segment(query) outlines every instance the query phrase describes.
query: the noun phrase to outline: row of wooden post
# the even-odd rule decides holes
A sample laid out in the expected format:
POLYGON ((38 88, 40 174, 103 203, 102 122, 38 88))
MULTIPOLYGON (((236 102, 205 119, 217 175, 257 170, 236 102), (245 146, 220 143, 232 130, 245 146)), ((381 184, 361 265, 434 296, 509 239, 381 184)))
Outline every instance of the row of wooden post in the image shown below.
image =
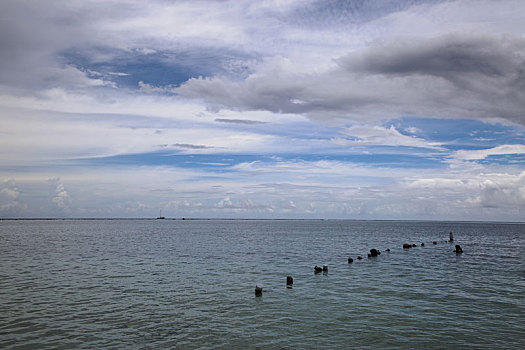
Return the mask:
MULTIPOLYGON (((314 272, 317 273, 324 272, 328 272, 328 266, 324 265, 321 267, 316 265, 314 268, 314 272)), ((367 257, 375 257, 380 255, 380 251, 375 249, 371 249, 367 257)), ((255 290, 255 296, 262 296, 263 289, 262 286, 256 285, 255 290)), ((287 276, 286 283, 287 287, 291 287, 293 284, 293 276, 287 276)), ((456 244, 454 252, 458 254, 463 253, 461 246, 456 244)), ((406 243, 402 245, 404 249, 416 247, 416 244, 410 244, 406 243)), ((449 242, 454 242, 453 232, 449 232, 449 242)), ((348 260, 348 264, 353 263, 353 258, 349 257, 348 260)), ((360 256, 356 258, 360 260, 363 258, 360 256)), ((432 244, 437 244, 437 241, 433 241, 432 244)), ((386 249, 387 252, 390 252, 390 249, 386 249)), ((421 246, 424 246, 424 243, 421 243, 421 246)))

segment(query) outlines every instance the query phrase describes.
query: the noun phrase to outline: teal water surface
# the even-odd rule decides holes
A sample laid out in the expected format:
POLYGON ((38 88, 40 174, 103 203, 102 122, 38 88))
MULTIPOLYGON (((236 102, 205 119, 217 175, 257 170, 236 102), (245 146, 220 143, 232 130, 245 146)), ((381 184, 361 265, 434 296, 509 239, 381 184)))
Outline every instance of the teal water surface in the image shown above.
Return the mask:
POLYGON ((451 349, 522 349, 525 342, 525 224, 434 222, 307 220, 41 220, 0 221, 0 349, 154 349, 165 348, 198 349, 220 348, 319 349, 364 348, 451 349), (459 255, 453 253, 454 245, 446 242, 450 230, 465 252, 459 255), (314 274, 313 265, 328 265, 328 273, 314 274), (383 252, 376 258, 368 258, 367 253, 373 247, 383 252), (263 297, 254 297, 255 284, 263 285, 263 297), (294 276, 293 289, 286 286, 286 275, 294 276), (415 248, 401 249, 404 242, 418 244, 415 248), (347 257, 354 257, 354 263, 348 264, 347 257))

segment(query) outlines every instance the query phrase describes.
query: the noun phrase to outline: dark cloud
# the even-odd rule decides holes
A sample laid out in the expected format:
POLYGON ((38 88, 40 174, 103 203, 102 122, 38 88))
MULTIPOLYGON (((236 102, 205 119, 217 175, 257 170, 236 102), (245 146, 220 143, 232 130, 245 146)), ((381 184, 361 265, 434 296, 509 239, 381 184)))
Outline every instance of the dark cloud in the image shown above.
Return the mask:
POLYGON ((212 147, 203 145, 185 144, 176 143, 176 144, 171 145, 173 146, 181 148, 192 149, 209 149, 214 147, 212 147))
POLYGON ((524 58, 516 54, 525 52, 525 41, 516 38, 480 36, 476 37, 448 35, 434 39, 402 42, 378 47, 371 50, 360 56, 350 55, 337 60, 340 65, 349 71, 370 74, 398 75, 402 76, 410 74, 421 75, 429 75, 453 80, 458 76, 473 74, 478 76, 497 77, 502 77, 513 74, 515 70, 523 69, 524 58))
POLYGON ((447 35, 432 39, 421 39, 375 46, 362 54, 351 54, 337 60, 338 66, 331 70, 318 73, 298 73, 291 69, 288 60, 270 60, 261 65, 257 72, 242 81, 233 81, 223 77, 203 79, 191 79, 177 91, 187 97, 203 99, 215 107, 226 107, 235 109, 264 110, 280 113, 303 113, 313 118, 341 118, 364 121, 383 120, 406 115, 441 118, 470 118, 487 119, 502 118, 525 125, 525 39, 511 36, 485 36, 447 35))
MULTIPOLYGON (((525 123, 525 88, 525 39, 511 36, 493 36, 447 35, 433 39, 401 42, 375 48, 360 56, 349 55, 338 60, 342 68, 351 73, 359 73, 365 75, 379 75, 386 78, 407 79, 412 78, 431 83, 441 80, 450 97, 449 101, 443 101, 446 109, 450 104, 454 106, 459 117, 504 118, 521 124, 525 123)), ((433 98, 429 93, 428 100, 433 98)))
POLYGON ((216 118, 215 121, 218 122, 227 123, 240 124, 253 125, 262 124, 266 124, 266 122, 260 121, 250 120, 236 119, 216 118))

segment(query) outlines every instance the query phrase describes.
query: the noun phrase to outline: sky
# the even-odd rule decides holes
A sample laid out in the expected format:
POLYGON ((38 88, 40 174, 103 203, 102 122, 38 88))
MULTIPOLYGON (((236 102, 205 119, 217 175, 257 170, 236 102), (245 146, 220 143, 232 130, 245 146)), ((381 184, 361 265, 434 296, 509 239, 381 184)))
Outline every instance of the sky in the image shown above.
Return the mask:
POLYGON ((160 211, 168 218, 295 218, 525 221, 525 2, 521 0, 398 0, 371 1, 359 0, 160 0, 50 1, 2 0, 0 12, 0 218, 50 218, 157 217, 160 211))

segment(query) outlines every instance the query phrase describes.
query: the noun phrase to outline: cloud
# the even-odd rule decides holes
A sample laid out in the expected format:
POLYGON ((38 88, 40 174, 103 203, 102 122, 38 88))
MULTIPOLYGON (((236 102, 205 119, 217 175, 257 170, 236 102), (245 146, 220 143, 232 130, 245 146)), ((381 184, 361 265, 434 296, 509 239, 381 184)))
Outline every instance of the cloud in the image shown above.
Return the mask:
POLYGON ((510 210, 514 214, 525 211, 525 172, 515 174, 503 173, 485 173, 481 172, 476 174, 456 174, 455 178, 447 177, 422 178, 407 182, 407 188, 411 191, 419 192, 425 190, 430 193, 440 193, 449 198, 449 204, 460 210, 478 208, 488 208, 504 210, 510 210))
POLYGON ((220 208, 233 208, 233 204, 229 197, 226 197, 222 199, 217 203, 217 207, 220 208))
POLYGON ((64 184, 61 182, 60 178, 54 178, 48 179, 48 183, 52 186, 50 190, 51 201, 57 210, 64 211, 69 211, 69 206, 71 203, 71 199, 68 193, 65 188, 64 184))
POLYGON ((228 6, 216 1, 182 1, 174 3, 155 1, 142 5, 127 1, 109 1, 102 5, 94 0, 80 3, 57 2, 50 6, 7 1, 2 8, 7 20, 1 22, 3 32, 14 34, 2 38, 0 81, 4 88, 24 88, 32 91, 59 87, 64 90, 118 87, 124 79, 135 82, 135 87, 147 94, 179 94, 205 102, 212 108, 230 108, 236 110, 262 110, 277 113, 296 113, 322 120, 351 120, 371 123, 405 115, 456 118, 461 117, 487 119, 502 118, 523 124, 524 83, 520 68, 523 63, 523 25, 517 20, 523 4, 516 1, 497 2, 463 0, 452 2, 385 2, 378 4, 333 1, 328 3, 305 1, 229 1, 228 6), (407 38, 401 39, 407 25, 422 27, 407 38), (195 76, 178 89, 179 81, 165 82, 165 75, 177 80, 195 76), (469 31, 489 34, 467 35, 464 22, 477 29, 469 31), (141 70, 151 70, 150 80, 140 76, 141 70), (90 74, 95 68, 105 70, 105 74, 90 74), (436 17, 448 24, 435 23, 436 17), (198 65, 204 77, 196 78, 199 73, 198 65), (352 53, 342 53, 346 46, 352 53), (370 48, 363 51, 365 41, 370 48), (127 65, 131 70, 119 70, 127 65), (499 35, 506 32, 518 34, 499 35), (34 23, 28 27, 22 23, 34 23))
POLYGON ((407 136, 400 133, 393 125, 388 128, 381 126, 356 125, 345 129, 340 133, 353 137, 353 139, 340 138, 334 139, 334 142, 341 145, 372 145, 395 146, 415 147, 435 149, 439 149, 443 150, 440 143, 434 142, 429 142, 423 139, 411 136, 407 136))
POLYGON ((360 55, 348 55, 337 60, 342 67, 350 71, 368 74, 395 75, 403 76, 412 74, 440 77, 447 80, 459 80, 465 76, 474 75, 478 77, 500 77, 514 74, 524 60, 515 54, 525 51, 525 42, 518 37, 499 37, 450 34, 444 36, 423 40, 410 40, 406 39, 386 44, 378 45, 360 55))
POLYGON ((404 129, 407 133, 413 134, 416 134, 421 133, 421 129, 420 129, 416 127, 411 126, 404 129))
POLYGON ((239 119, 232 119, 220 118, 216 118, 215 121, 218 122, 225 123, 238 124, 255 125, 260 124, 264 124, 267 122, 253 120, 239 119))
POLYGON ((0 36, 0 85, 19 92, 26 90, 30 92, 40 89, 60 86, 74 89, 98 86, 113 86, 111 82, 97 78, 92 79, 76 67, 62 60, 61 52, 72 47, 78 47, 92 46, 105 41, 113 35, 102 34, 96 25, 101 25, 108 16, 114 16, 115 20, 120 19, 124 16, 129 15, 130 4, 109 2, 103 8, 95 2, 87 2, 83 4, 75 4, 64 1, 58 1, 46 4, 7 0, 2 3, 2 21, 0 21, 0 32, 10 34, 0 36))
POLYGON ((280 182, 287 182, 291 184, 302 184, 299 186, 305 186, 314 180, 315 186, 325 186, 330 187, 330 184, 347 184, 351 187, 362 185, 370 185, 380 183, 384 183, 385 179, 407 176, 411 171, 404 169, 395 169, 387 167, 375 166, 367 166, 350 162, 323 160, 316 161, 294 160, 278 160, 269 162, 258 161, 238 163, 231 168, 244 175, 261 177, 260 182, 266 179, 275 181, 277 174, 280 182))
MULTIPOLYGON (((86 217, 135 216, 156 217, 160 207, 166 216, 235 217, 271 217, 398 218, 460 220, 520 220, 525 212, 525 172, 499 167, 473 167, 453 169, 419 169, 416 173, 409 169, 357 165, 350 162, 334 161, 276 161, 241 163, 229 171, 223 169, 187 169, 175 167, 141 166, 124 167, 120 166, 77 167, 61 168, 61 178, 45 178, 49 172, 18 173, 0 187, 9 191, 0 191, 3 206, 16 200, 19 204, 16 216, 81 216, 86 217), (28 203, 24 210, 23 203, 28 203)), ((14 211, 7 211, 5 206, 0 215, 15 216, 14 211)))
POLYGON ((252 74, 242 81, 235 81, 219 76, 211 78, 191 78, 176 91, 189 98, 201 99, 214 106, 245 110, 266 110, 278 113, 301 113, 317 119, 346 119, 361 121, 385 120, 406 115, 417 115, 422 117, 495 119, 501 118, 525 125, 525 117, 522 112, 525 107, 525 75, 522 70, 525 63, 525 39, 516 36, 451 34, 429 39, 415 39, 378 44, 361 54, 352 53, 336 60, 338 65, 321 71, 303 72, 289 60, 282 58, 267 60, 252 74))
POLYGON ((173 146, 181 148, 192 149, 207 149, 212 148, 214 147, 203 145, 185 144, 181 144, 177 143, 172 145, 173 146))
POLYGON ((466 205, 470 204, 485 208, 509 208, 514 211, 525 208, 525 172, 518 175, 502 174, 490 174, 484 178, 479 180, 478 184, 479 190, 478 194, 472 194, 464 201, 466 205))
POLYGON ((0 182, 0 217, 16 217, 20 215, 23 211, 27 209, 27 205, 26 205, 20 201, 20 192, 16 183, 13 179, 8 179, 0 182))
POLYGON ((129 73, 117 72, 110 72, 107 74, 118 76, 127 76, 131 75, 129 73))
POLYGON ((525 145, 518 144, 514 145, 503 145, 494 147, 489 149, 473 150, 462 150, 456 151, 452 154, 452 158, 456 160, 464 161, 481 160, 485 159, 490 156, 505 155, 518 155, 525 154, 525 145))
POLYGON ((174 94, 174 90, 175 86, 174 85, 160 86, 156 86, 149 84, 142 82, 144 81, 139 81, 138 84, 140 91, 146 93, 152 94, 153 93, 159 93, 174 94))
MULTIPOLYGON (((313 147, 309 141, 295 142, 285 137, 268 133, 264 134, 246 130, 240 131, 228 128, 218 128, 214 122, 214 114, 199 122, 190 122, 195 119, 194 114, 204 109, 171 102, 167 103, 155 99, 151 100, 130 99, 126 98, 114 103, 95 103, 89 108, 89 100, 75 105, 75 109, 90 109, 95 112, 103 112, 105 105, 107 113, 65 113, 57 111, 53 113, 15 108, 4 108, 7 117, 3 120, 0 141, 0 161, 5 165, 51 164, 57 161, 115 156, 125 154, 135 154, 155 152, 163 145, 178 148, 180 152, 219 153, 245 153, 277 152, 284 143, 298 150, 313 147), (155 115, 157 107, 160 117, 129 114, 112 114, 111 111, 129 113, 134 109, 138 112, 148 110, 149 103, 155 103, 150 112, 155 115), (163 108, 175 110, 170 112, 163 108), (29 137, 32 142, 26 142, 29 137)), ((68 108, 67 94, 64 103, 59 108, 68 108)), ((34 106, 38 106, 39 101, 29 100, 34 106)), ((53 108, 52 104, 45 102, 43 105, 53 108)))
MULTIPOLYGON (((268 57, 281 56, 290 58, 311 68, 313 63, 326 65, 330 58, 342 55, 345 50, 353 51, 376 39, 410 36, 438 36, 447 32, 503 33, 523 33, 524 24, 520 15, 524 5, 520 0, 492 1, 482 0, 434 1, 385 1, 381 2, 301 0, 291 1, 185 1, 167 2, 161 0, 139 3, 127 0, 91 1, 74 2, 59 0, 49 3, 6 0, 2 4, 1 32, 11 34, 0 37, 0 81, 7 86, 32 90, 47 87, 57 81, 62 81, 61 87, 66 88, 67 82, 61 78, 63 68, 69 64, 79 69, 90 62, 105 72, 109 80, 116 82, 124 78, 133 79, 134 72, 118 69, 120 65, 134 66, 149 62, 145 56, 167 63, 166 68, 177 66, 177 62, 188 61, 198 62, 205 72, 225 71, 241 76, 252 70, 253 63, 268 57)), ((143 82, 159 88, 159 82, 140 78, 143 82)), ((186 71, 194 66, 182 64, 186 71)), ((172 70, 166 69, 163 73, 170 75, 172 70)), ((143 64, 142 71, 151 68, 143 64)))

